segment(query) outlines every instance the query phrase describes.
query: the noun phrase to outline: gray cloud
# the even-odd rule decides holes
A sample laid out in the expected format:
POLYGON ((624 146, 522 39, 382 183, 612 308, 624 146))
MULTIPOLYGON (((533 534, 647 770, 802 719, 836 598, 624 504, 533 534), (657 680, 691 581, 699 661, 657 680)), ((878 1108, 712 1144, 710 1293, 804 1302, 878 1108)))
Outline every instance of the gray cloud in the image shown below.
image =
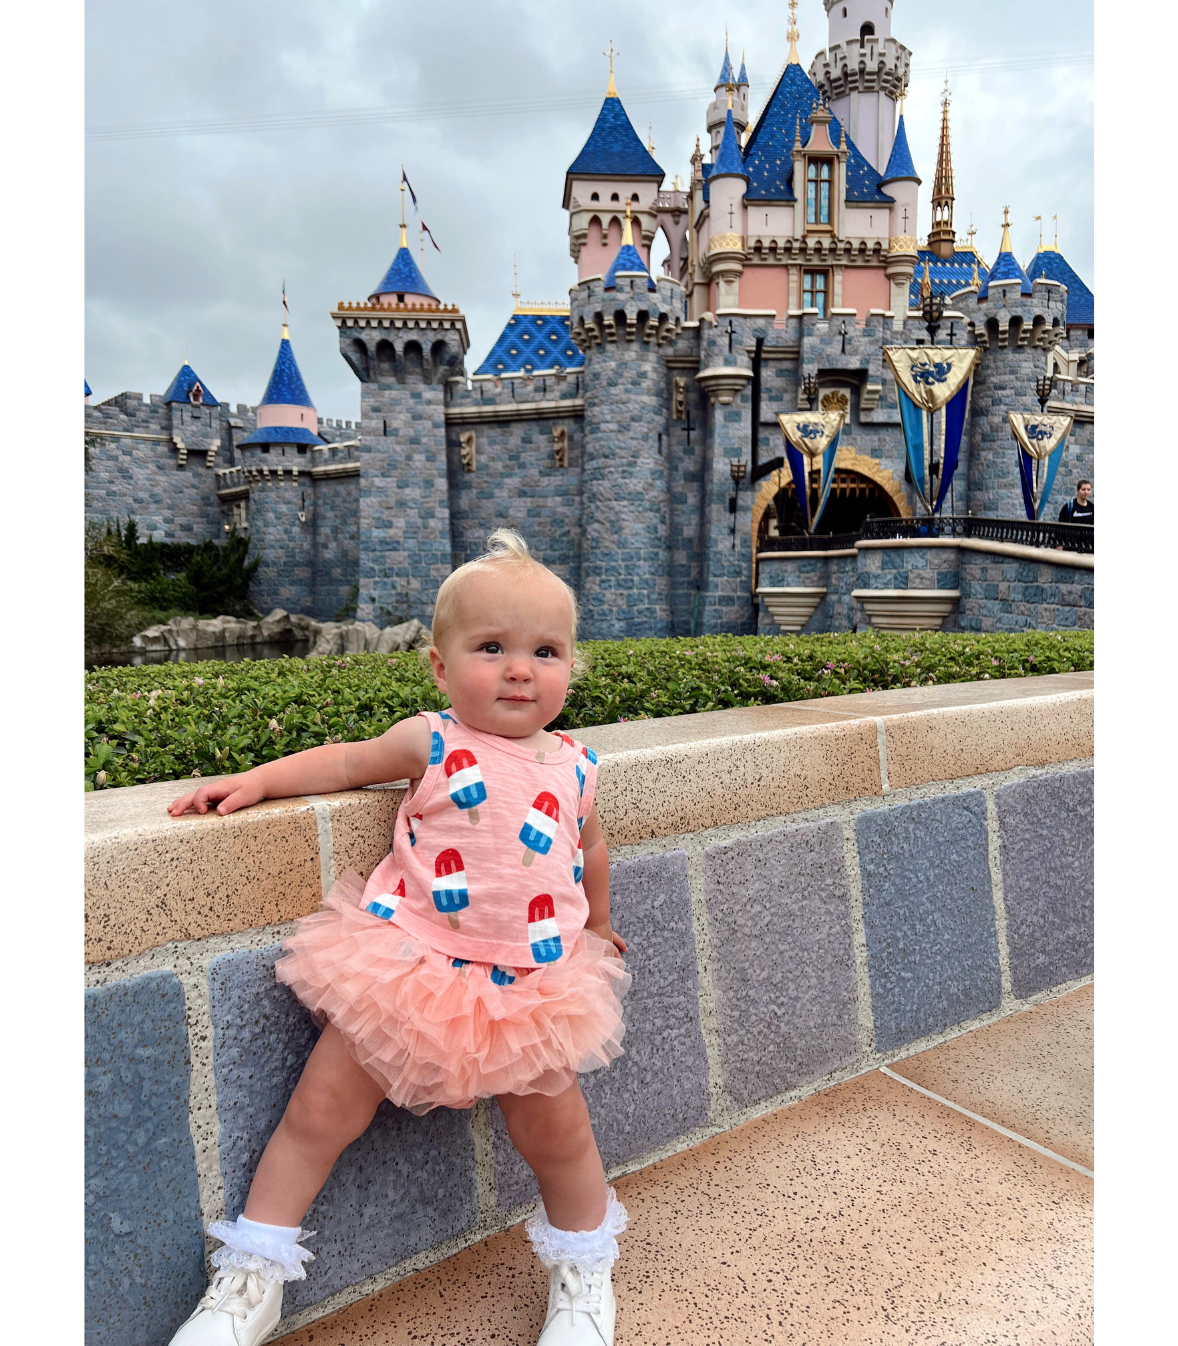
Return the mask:
MULTIPOLYGON (((674 5, 597 3, 590 12, 550 3, 454 3, 444 6, 352 0, 206 0, 196 7, 109 0, 87 24, 87 126, 92 128, 331 113, 360 108, 417 109, 415 117, 243 132, 97 141, 87 146, 87 377, 99 398, 126 388, 161 392, 185 355, 222 400, 256 402, 278 346, 281 281, 287 280, 296 353, 321 415, 354 417, 358 404, 355 381, 340 358, 328 310, 340 300, 363 298, 382 275, 397 246, 399 164, 403 161, 443 255, 426 246, 425 273, 442 300, 460 304, 470 324, 470 368, 482 358, 509 314, 513 252, 525 298, 562 299, 575 276, 561 203, 564 173, 591 128, 606 83, 602 49, 614 39, 619 92, 642 137, 652 122, 656 157, 668 174, 684 176, 721 60, 725 19, 734 57, 746 48, 754 109, 766 97, 787 52, 788 10, 780 0, 718 5, 686 0, 674 5), (477 103, 526 108, 444 115, 477 103)), ((950 66, 957 233, 962 236, 972 213, 982 254, 992 260, 1000 236, 1001 206, 1010 204, 1015 251, 1026 262, 1038 242, 1034 214, 1060 214, 1060 247, 1085 280, 1092 279, 1093 81, 1090 63, 970 71, 969 64, 1092 50, 1092 6, 1069 0, 990 0, 983 6, 896 0, 892 32, 915 53, 907 122, 914 159, 923 178, 921 230, 926 233, 939 123, 939 69, 950 66)), ((821 0, 801 0, 802 63, 824 43, 827 22, 821 0)))

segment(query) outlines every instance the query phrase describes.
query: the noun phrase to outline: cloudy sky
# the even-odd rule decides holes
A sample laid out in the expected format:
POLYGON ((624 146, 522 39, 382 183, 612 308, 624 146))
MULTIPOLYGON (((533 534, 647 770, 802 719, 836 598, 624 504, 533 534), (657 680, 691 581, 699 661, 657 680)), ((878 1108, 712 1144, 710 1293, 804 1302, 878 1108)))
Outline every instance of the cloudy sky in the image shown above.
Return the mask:
MULTIPOLYGON (((788 50, 785 0, 743 0, 742 4, 598 0, 592 5, 454 0, 446 6, 386 0, 204 0, 198 5, 160 5, 157 0, 103 0, 86 20, 87 375, 97 400, 124 389, 161 393, 185 355, 221 400, 256 403, 274 360, 286 280, 295 351, 321 416, 355 417, 358 386, 340 357, 328 312, 340 299, 362 299, 382 276, 397 246, 399 166, 403 162, 442 254, 426 249, 425 272, 438 297, 463 307, 471 334, 470 370, 482 359, 510 312, 514 253, 524 299, 564 300, 575 276, 561 203, 564 173, 592 126, 606 87, 606 43, 617 46, 616 80, 625 108, 644 139, 651 124, 658 163, 683 177, 722 58, 725 20, 734 57, 746 50, 754 110, 767 98, 788 50)), ((1060 247, 1081 276, 1093 285, 1093 18, 1086 0, 990 0, 970 6, 945 0, 895 0, 893 34, 914 52, 907 120, 912 153, 923 179, 921 233, 927 232, 943 76, 949 74, 958 236, 974 221, 982 254, 992 261, 1000 235, 1002 205, 1010 205, 1015 250, 1025 263, 1038 245, 1037 214, 1060 216, 1060 247)), ((826 42, 827 23, 822 0, 800 0, 802 65, 826 42)))

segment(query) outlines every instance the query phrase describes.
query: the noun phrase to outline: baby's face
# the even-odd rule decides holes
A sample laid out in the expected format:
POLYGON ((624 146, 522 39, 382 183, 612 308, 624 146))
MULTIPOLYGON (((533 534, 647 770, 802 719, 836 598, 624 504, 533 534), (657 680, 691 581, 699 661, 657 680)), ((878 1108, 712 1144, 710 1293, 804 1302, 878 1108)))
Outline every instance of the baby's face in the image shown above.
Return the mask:
POLYGON ((564 704, 574 659, 570 597, 556 579, 539 568, 520 571, 506 567, 474 573, 462 583, 454 619, 443 649, 430 650, 436 683, 448 695, 460 720, 474 728, 509 738, 528 738, 556 718, 564 704))

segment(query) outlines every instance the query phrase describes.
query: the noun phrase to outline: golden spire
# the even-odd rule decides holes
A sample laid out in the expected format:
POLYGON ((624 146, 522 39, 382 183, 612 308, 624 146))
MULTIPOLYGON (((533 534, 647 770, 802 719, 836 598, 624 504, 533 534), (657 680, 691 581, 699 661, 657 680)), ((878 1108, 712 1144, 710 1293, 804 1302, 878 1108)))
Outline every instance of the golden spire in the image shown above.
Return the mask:
POLYGON ((518 283, 518 276, 517 259, 515 254, 513 254, 513 286, 512 293, 515 309, 518 310, 520 299, 520 291, 518 283))
POLYGON ((898 114, 900 117, 904 116, 906 95, 907 91, 908 75, 906 71, 901 87, 899 99, 898 114))
POLYGON ((627 200, 621 247, 628 245, 633 246, 633 238, 631 222, 631 209, 630 202, 627 200))
POLYGON ((407 238, 405 220, 405 178, 403 164, 401 164, 402 169, 400 186, 401 204, 400 237, 399 247, 403 248, 407 247, 407 238))
POLYGON ((1033 221, 1037 221, 1040 225, 1039 240, 1037 252, 1044 252, 1042 218, 1041 214, 1032 217, 1033 221))
POLYGON ((999 252, 1001 253, 1012 252, 1012 249, 1009 226, 1009 206, 1004 206, 1003 232, 999 252))
POLYGON ((977 256, 976 251, 974 254, 971 281, 971 287, 975 289, 980 289, 980 281, 977 256))
POLYGON ((790 45, 786 64, 801 64, 796 44, 799 36, 797 25, 797 0, 789 0, 790 20, 787 35, 790 45))
POLYGON ((730 112, 733 107, 733 86, 730 82, 727 87, 727 108, 730 112))
POLYGON ((653 134, 652 123, 648 121, 648 151, 653 155, 655 148, 653 140, 653 134))
POLYGON ((949 117, 950 96, 947 76, 941 99, 942 107, 942 117, 935 178, 932 196, 932 227, 929 234, 928 246, 938 257, 945 258, 951 257, 955 249, 955 237, 953 226, 954 189, 951 156, 949 117))
POLYGON ((614 79, 613 63, 614 57, 620 54, 613 48, 612 39, 610 39, 608 52, 601 53, 608 56, 609 62, 609 79, 606 97, 618 97, 614 79))
POLYGON ((1054 237, 1053 251, 1057 252, 1059 251, 1058 242, 1058 214, 1052 216, 1052 220, 1055 226, 1054 237))
POLYGON ((929 262, 925 260, 923 274, 920 285, 920 294, 922 299, 931 294, 931 284, 929 270, 929 262))

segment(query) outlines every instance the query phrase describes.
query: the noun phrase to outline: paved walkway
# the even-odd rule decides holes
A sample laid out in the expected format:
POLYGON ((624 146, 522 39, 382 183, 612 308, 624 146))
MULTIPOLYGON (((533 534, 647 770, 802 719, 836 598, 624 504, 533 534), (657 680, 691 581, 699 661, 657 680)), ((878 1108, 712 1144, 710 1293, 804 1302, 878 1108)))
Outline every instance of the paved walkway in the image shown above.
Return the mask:
MULTIPOLYGON (((1078 1346, 1092 1342, 1093 990, 1089 986, 750 1122, 615 1183, 632 1217, 614 1278, 620 1304, 616 1346, 825 1346, 1078 1346)), ((283 1346, 485 1346, 533 1346, 542 1321, 546 1282, 519 1225, 280 1340, 283 1346)))

